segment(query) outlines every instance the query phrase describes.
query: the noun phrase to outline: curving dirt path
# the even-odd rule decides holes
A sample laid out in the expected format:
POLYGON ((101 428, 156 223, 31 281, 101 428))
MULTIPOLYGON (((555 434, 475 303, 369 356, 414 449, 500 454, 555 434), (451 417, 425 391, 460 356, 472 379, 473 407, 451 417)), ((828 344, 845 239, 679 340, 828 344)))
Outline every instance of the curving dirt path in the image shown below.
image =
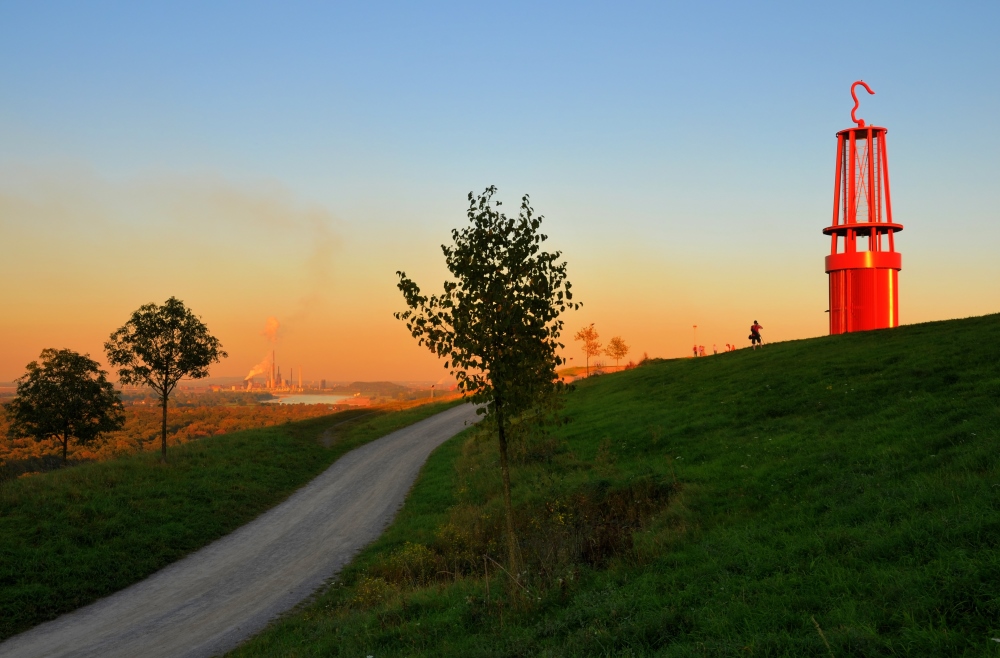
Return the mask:
POLYGON ((303 600, 351 559, 364 546, 379 536, 395 515, 431 450, 476 420, 475 408, 465 403, 351 451, 285 501, 243 527, 120 592, 0 643, 0 656, 13 658, 70 656, 79 657, 203 657, 227 651, 262 629, 271 619, 303 600))

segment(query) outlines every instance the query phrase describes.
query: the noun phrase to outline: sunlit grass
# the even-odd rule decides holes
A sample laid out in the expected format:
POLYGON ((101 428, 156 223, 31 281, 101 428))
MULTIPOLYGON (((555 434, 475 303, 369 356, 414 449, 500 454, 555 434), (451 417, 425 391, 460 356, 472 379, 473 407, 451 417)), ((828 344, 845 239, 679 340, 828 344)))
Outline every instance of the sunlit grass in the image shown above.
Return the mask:
POLYGON ((1000 577, 1000 315, 883 331, 778 344, 705 358, 652 363, 637 369, 582 381, 566 400, 567 423, 554 431, 561 444, 535 450, 514 468, 514 500, 527 542, 538 542, 529 529, 535 522, 564 553, 527 545, 526 595, 489 562, 477 571, 471 558, 479 551, 504 561, 490 541, 489 518, 500 511, 493 442, 468 432, 435 451, 394 526, 342 573, 338 582, 311 606, 281 621, 236 652, 239 656, 527 656, 657 655, 672 656, 1000 656, 1000 577), (566 533, 553 532, 574 496, 626 491, 642 482, 673 488, 611 559, 602 564, 574 551, 566 533))
POLYGON ((170 448, 168 465, 159 465, 156 454, 143 453, 105 462, 87 464, 0 484, 0 639, 105 596, 143 578, 184 555, 236 529, 284 499, 348 450, 449 407, 436 403, 396 412, 364 410, 348 411, 320 418, 208 438, 170 448), (334 424, 337 432, 326 448, 320 438, 334 424))

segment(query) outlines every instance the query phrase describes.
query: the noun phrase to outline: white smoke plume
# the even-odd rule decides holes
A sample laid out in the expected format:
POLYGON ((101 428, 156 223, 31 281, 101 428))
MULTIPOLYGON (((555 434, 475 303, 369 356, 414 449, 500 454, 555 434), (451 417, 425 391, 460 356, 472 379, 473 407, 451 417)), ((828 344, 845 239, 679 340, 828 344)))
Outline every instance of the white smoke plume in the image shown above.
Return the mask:
POLYGON ((270 373, 271 369, 271 353, 267 353, 261 362, 253 367, 243 381, 247 381, 255 376, 263 374, 266 375, 270 373))

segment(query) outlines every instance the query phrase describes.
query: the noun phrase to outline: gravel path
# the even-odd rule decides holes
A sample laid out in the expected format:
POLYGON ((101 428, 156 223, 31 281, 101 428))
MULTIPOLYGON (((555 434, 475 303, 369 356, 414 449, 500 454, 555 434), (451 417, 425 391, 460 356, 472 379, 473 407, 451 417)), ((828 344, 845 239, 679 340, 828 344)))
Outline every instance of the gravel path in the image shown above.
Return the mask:
POLYGON ((122 591, 0 643, 0 657, 204 657, 228 651, 262 629, 272 619, 307 597, 385 529, 396 513, 430 452, 476 419, 474 406, 464 404, 409 426, 348 453, 281 504, 241 528, 122 591))

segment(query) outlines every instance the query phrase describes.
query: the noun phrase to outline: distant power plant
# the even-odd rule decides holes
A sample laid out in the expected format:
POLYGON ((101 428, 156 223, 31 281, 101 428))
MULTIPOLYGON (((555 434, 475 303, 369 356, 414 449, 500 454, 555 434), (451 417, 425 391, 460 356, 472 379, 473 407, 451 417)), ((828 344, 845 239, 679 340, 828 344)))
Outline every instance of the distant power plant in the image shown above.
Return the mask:
MULTIPOLYGON (((246 390, 288 391, 303 390, 302 367, 289 368, 289 375, 287 379, 282 376, 280 367, 276 362, 275 352, 273 351, 259 364, 254 367, 245 378, 246 390), (258 386, 254 378, 259 375, 265 375, 265 382, 258 386), (295 377, 297 373, 297 382, 295 377)), ((325 388, 325 379, 321 386, 325 388)))

